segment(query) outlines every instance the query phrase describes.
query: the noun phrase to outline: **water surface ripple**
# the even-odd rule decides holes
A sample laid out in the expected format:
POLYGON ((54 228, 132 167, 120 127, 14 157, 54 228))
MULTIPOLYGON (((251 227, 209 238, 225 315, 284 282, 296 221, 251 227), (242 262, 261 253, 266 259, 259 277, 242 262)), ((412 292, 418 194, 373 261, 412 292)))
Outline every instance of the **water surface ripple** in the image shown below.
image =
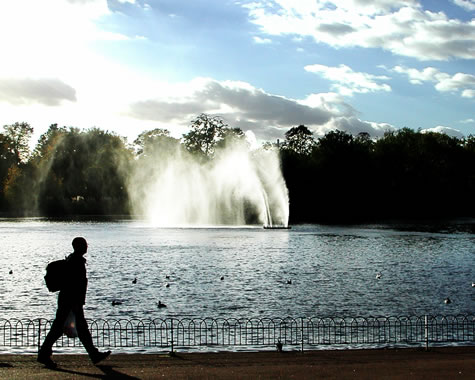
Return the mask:
POLYGON ((43 279, 46 264, 71 252, 71 240, 76 236, 84 236, 89 242, 88 263, 89 286, 85 311, 87 319, 193 317, 232 318, 359 316, 446 315, 475 313, 475 240, 473 219, 437 229, 404 224, 391 224, 343 226, 298 225, 289 230, 267 230, 260 228, 223 228, 165 229, 152 227, 143 222, 126 220, 90 221, 55 221, 43 219, 0 219, 0 305, 2 318, 54 318, 56 295, 48 292, 43 279), (156 308, 159 300, 166 304, 167 308, 156 308), (443 302, 448 296, 453 302, 448 305, 443 302), (120 301, 121 305, 113 306, 113 300, 120 301))

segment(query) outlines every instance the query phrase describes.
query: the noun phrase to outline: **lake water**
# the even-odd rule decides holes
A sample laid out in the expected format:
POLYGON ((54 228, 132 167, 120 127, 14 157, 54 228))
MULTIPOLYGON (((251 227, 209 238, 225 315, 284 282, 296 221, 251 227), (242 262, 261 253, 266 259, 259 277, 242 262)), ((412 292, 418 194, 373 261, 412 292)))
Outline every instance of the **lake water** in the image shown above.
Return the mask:
POLYGON ((89 285, 85 313, 87 318, 112 318, 217 317, 388 316, 473 314, 475 310, 475 245, 475 219, 433 225, 397 223, 350 226, 297 225, 288 230, 266 230, 258 227, 166 229, 153 227, 141 221, 123 220, 91 221, 55 221, 43 219, 0 219, 0 309, 2 318, 55 318, 56 295, 47 291, 43 279, 46 264, 71 252, 71 240, 76 236, 85 236, 90 246, 87 254, 89 285), (169 307, 157 309, 159 299, 169 307), (452 303, 444 304, 445 297, 450 297, 452 303), (111 306, 114 300, 123 302, 116 306, 111 306))

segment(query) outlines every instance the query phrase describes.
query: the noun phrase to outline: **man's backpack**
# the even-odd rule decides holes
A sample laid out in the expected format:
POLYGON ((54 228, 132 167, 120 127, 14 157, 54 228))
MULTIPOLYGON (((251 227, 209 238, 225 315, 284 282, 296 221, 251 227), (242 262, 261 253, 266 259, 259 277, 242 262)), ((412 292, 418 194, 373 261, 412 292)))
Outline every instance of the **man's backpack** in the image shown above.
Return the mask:
POLYGON ((66 259, 59 260, 53 261, 48 264, 46 268, 46 274, 44 277, 47 287, 50 292, 55 292, 60 290, 63 288, 66 281, 67 273, 67 264, 66 259))

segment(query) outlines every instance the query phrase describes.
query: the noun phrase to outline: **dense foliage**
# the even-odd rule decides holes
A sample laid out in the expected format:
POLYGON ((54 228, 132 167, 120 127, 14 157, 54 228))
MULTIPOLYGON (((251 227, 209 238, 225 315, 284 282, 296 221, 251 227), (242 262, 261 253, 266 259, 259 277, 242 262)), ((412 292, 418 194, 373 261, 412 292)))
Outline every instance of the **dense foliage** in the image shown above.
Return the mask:
POLYGON ((422 133, 405 128, 395 132, 387 133, 381 139, 373 140, 366 134, 361 134, 355 137, 342 131, 333 131, 318 139, 310 152, 304 153, 289 149, 285 140, 281 151, 284 176, 290 193, 292 222, 349 222, 393 218, 430 218, 464 216, 474 216, 475 206, 474 196, 475 190, 475 137, 471 136, 462 140, 437 133, 422 133))
MULTIPOLYGON (((332 131, 317 140, 303 124, 286 131, 284 142, 274 144, 266 143, 261 149, 280 149, 283 174, 289 191, 291 223, 306 222, 348 222, 392 218, 431 218, 475 215, 475 136, 459 139, 436 133, 426 133, 405 129, 389 133, 374 141, 367 133, 354 136, 341 131, 332 131)), ((181 140, 171 137, 167 130, 157 129, 141 133, 131 146, 119 135, 95 128, 84 131, 53 125, 40 138, 34 150, 30 152, 29 143, 34 129, 25 122, 5 126, 0 134, 0 212, 7 216, 40 215, 90 215, 127 214, 131 212, 127 190, 129 181, 138 179, 137 173, 145 177, 156 162, 158 155, 171 157, 179 151, 198 156, 200 160, 212 160, 215 154, 227 144, 239 142, 245 145, 245 135, 240 129, 228 127, 220 118, 202 114, 191 122, 190 130, 181 140)))

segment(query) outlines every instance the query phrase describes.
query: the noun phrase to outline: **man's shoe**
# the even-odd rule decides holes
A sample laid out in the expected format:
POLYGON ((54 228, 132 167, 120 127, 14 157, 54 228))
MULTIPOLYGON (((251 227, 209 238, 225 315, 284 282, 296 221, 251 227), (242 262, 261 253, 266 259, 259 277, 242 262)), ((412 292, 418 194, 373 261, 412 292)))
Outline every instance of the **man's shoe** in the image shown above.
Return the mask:
POLYGON ((39 354, 37 358, 37 361, 42 364, 44 364, 47 368, 51 369, 55 369, 57 368, 57 364, 51 359, 49 355, 43 354, 39 354))
POLYGON ((108 352, 99 352, 95 354, 91 357, 93 364, 97 364, 101 361, 107 358, 111 353, 111 351, 106 351, 108 352))

